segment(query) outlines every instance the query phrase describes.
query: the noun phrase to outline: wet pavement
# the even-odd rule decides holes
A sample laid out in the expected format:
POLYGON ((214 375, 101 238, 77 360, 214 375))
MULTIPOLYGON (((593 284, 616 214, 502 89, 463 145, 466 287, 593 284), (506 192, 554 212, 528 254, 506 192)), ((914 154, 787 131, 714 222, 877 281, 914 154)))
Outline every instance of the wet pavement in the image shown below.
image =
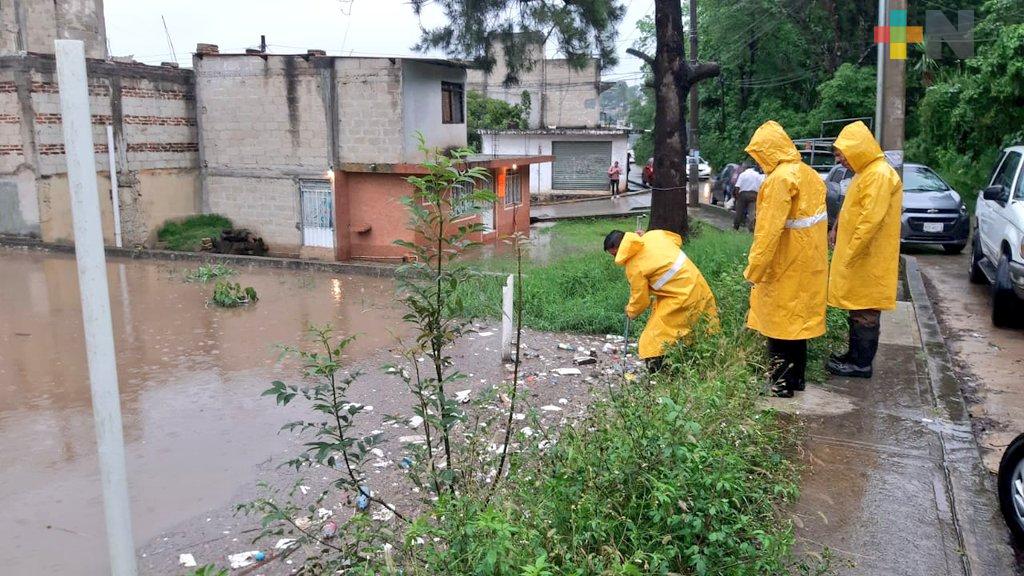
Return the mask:
POLYGON ((975 285, 968 282, 969 254, 947 255, 940 251, 921 248, 914 251, 924 275, 942 327, 942 333, 953 357, 955 368, 962 381, 970 413, 987 468, 995 474, 1004 448, 1019 434, 1024 432, 1024 329, 995 328, 991 322, 990 288, 986 285, 975 285))
MULTIPOLYGON (((800 451, 805 467, 801 483, 801 497, 794 511, 799 551, 817 553, 827 547, 833 554, 833 570, 842 575, 1004 575, 1013 573, 1013 556, 995 499, 991 479, 983 469, 966 414, 957 407, 963 404, 957 387, 949 387, 938 372, 946 350, 935 348, 935 335, 929 323, 928 302, 900 302, 895 312, 883 313, 881 344, 872 380, 834 378, 790 400, 773 400, 780 409, 797 415, 803 421, 807 435, 800 451)), ((921 297, 911 281, 911 293, 921 297)))
MULTIPOLYGON (((543 221, 576 218, 588 218, 614 216, 636 213, 650 212, 651 194, 648 190, 631 192, 613 199, 609 196, 596 198, 566 201, 531 207, 531 212, 530 216, 532 221, 543 221)), ((700 186, 702 198, 706 198, 709 194, 710 186, 709 181, 701 181, 700 186)))
MULTIPOLYGON (((205 306, 213 285, 183 282, 183 270, 196 264, 108 260, 108 270, 121 391, 128 471, 136 544, 140 545, 183 521, 212 508, 232 503, 241 486, 251 485, 258 465, 289 444, 276 430, 294 414, 258 397, 270 381, 283 376, 273 344, 295 344, 307 324, 333 322, 339 329, 361 334, 349 351, 353 359, 372 357, 394 340, 386 328, 400 327, 400 314, 392 305, 393 281, 257 268, 243 270, 231 280, 255 287, 261 300, 249 309, 224 310, 205 306)), ((2 249, 0 256, 0 499, 4 520, 0 525, 0 556, 4 574, 100 574, 106 571, 106 547, 90 395, 86 368, 74 256, 2 249)))

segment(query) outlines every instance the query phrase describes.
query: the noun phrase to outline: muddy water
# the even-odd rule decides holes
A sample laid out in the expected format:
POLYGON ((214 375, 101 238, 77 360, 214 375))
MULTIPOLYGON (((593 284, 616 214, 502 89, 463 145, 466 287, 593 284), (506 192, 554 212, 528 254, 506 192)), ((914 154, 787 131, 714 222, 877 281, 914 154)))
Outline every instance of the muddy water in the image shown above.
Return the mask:
MULTIPOLYGON (((330 322, 343 332, 361 334, 349 351, 353 361, 370 355, 394 342, 389 330, 400 328, 400 316, 393 304, 391 280, 256 268, 243 270, 233 279, 256 288, 261 300, 249 309, 223 310, 205 306, 213 286, 183 282, 183 271, 194 264, 111 260, 108 267, 136 545, 142 543, 172 527, 207 510, 232 504, 232 494, 252 480, 254 468, 287 442, 275 432, 292 415, 258 396, 272 380, 292 374, 276 363, 275 343, 296 344, 305 325, 330 322)), ((3 574, 99 574, 107 572, 104 524, 75 263, 71 256, 0 250, 0 511, 0 561, 3 574)))

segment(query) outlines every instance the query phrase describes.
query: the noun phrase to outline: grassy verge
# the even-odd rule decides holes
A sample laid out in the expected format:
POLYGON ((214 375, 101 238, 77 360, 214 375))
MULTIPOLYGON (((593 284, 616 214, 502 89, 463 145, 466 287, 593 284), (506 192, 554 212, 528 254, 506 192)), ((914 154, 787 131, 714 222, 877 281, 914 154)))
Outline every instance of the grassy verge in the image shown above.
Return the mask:
POLYGON ((219 239, 221 231, 232 228, 233 224, 230 219, 216 214, 203 214, 189 217, 183 220, 173 220, 165 222, 157 232, 158 240, 166 244, 167 249, 179 251, 198 251, 203 238, 219 239))
MULTIPOLYGON (((798 436, 793 423, 759 403, 764 377, 764 345, 761 337, 744 328, 749 289, 741 277, 751 237, 703 227, 685 249, 709 280, 718 301, 723 330, 680 345, 670 354, 666 372, 653 381, 626 383, 610 399, 591 405, 585 420, 561 431, 559 438, 519 437, 529 448, 515 456, 508 481, 489 503, 471 494, 442 497, 428 519, 417 523, 407 538, 422 537, 428 544, 422 552, 430 573, 559 576, 594 574, 685 574, 689 575, 824 574, 828 561, 815 560, 811 566, 792 556, 793 528, 785 511, 797 496, 798 469, 791 459, 798 436)), ((561 224, 552 229, 555 256, 545 264, 530 264, 524 284, 526 323, 538 329, 618 332, 628 288, 622 272, 601 250, 600 240, 610 228, 629 228, 629 222, 604 221, 561 224)), ((488 279, 462 294, 477 312, 486 315, 500 294, 497 280, 488 279)), ((820 366, 830 346, 829 337, 812 344, 810 364, 820 366)), ((842 338, 842 319, 837 314, 829 317, 832 338, 842 338)), ((503 271, 508 264, 490 262, 491 271, 503 271)))

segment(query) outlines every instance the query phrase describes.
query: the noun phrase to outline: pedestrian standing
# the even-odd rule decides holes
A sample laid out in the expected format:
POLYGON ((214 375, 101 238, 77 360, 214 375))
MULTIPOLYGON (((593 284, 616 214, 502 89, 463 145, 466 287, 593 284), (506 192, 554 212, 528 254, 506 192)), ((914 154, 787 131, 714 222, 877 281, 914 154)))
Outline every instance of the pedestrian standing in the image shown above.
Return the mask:
POLYGON ((859 121, 843 128, 834 144, 836 161, 854 173, 836 223, 829 236, 834 248, 829 277, 828 304, 849 311, 849 346, 846 354, 829 358, 827 368, 832 374, 850 377, 871 378, 873 362, 878 347, 881 311, 895 309, 897 291, 903 187, 899 175, 888 163, 880 147, 865 124, 859 121))
POLYGON ((756 211, 756 204, 759 190, 765 178, 758 167, 742 165, 747 168, 737 177, 736 186, 738 191, 733 226, 734 230, 738 230, 741 225, 746 225, 752 233, 755 227, 756 211), (747 214, 749 210, 750 217, 748 222, 747 214))
POLYGON ((615 263, 624 267, 632 291, 624 312, 633 320, 650 307, 654 297, 653 309, 638 343, 638 356, 646 361, 649 369, 655 372, 661 367, 664 349, 679 340, 688 338, 702 317, 708 322, 707 327, 714 332, 719 326, 716 302, 708 284, 700 271, 681 249, 683 239, 677 234, 663 230, 652 230, 646 233, 627 233, 614 229, 604 240, 604 250, 614 257, 615 263))
POLYGON ((808 339, 823 335, 826 329, 825 320, 828 267, 827 254, 827 214, 825 204, 825 187, 819 175, 803 162, 791 139, 777 122, 768 121, 757 129, 746 149, 766 174, 757 199, 757 215, 754 236, 744 277, 752 284, 747 325, 768 338, 771 392, 778 397, 793 397, 794 391, 804 390, 808 339))
POLYGON ((619 190, 619 183, 622 170, 618 161, 614 161, 612 165, 608 169, 607 173, 609 180, 609 186, 612 198, 617 198, 619 190))

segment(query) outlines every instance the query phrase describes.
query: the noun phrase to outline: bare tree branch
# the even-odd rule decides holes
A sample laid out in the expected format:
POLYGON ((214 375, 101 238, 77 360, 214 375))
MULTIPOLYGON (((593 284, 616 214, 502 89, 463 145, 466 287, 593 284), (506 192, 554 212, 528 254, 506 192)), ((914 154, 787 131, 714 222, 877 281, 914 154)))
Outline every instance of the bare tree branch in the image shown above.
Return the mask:
POLYGON ((652 67, 654 66, 654 58, 634 48, 630 48, 626 50, 627 54, 631 55, 642 60, 647 64, 652 67))
POLYGON ((688 75, 687 80, 691 86, 705 79, 718 76, 721 71, 718 62, 701 62, 694 65, 688 66, 688 75))

